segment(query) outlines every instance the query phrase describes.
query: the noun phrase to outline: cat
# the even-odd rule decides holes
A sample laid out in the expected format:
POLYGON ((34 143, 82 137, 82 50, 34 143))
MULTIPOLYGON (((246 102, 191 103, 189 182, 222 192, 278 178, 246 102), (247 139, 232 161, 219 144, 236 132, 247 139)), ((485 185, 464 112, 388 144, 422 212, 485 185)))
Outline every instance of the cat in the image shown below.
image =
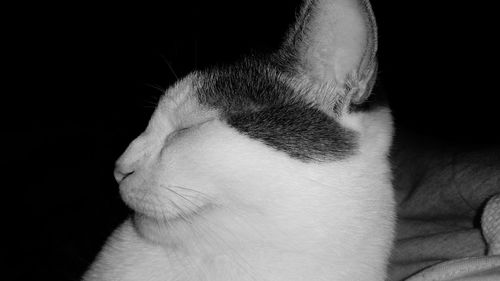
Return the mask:
POLYGON ((123 200, 135 212, 110 237, 93 264, 83 277, 85 281, 108 280, 240 280, 270 280, 274 281, 313 280, 385 280, 387 264, 394 234, 395 211, 388 155, 392 137, 392 121, 389 109, 381 104, 362 108, 371 93, 376 74, 377 29, 370 3, 364 0, 306 0, 280 51, 264 57, 252 56, 234 64, 193 72, 179 81, 163 95, 145 131, 135 139, 117 161, 115 175, 123 200))

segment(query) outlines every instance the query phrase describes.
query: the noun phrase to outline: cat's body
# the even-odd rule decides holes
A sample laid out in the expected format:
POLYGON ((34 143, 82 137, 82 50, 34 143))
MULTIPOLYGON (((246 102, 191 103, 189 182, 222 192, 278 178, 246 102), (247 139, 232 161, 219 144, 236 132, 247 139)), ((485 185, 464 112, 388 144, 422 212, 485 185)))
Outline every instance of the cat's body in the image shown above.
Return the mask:
POLYGON ((161 100, 145 132, 134 141, 117 163, 116 176, 123 199, 136 213, 113 234, 83 280, 274 280, 384 280, 388 256, 392 244, 394 223, 394 206, 389 165, 387 157, 392 135, 392 124, 389 110, 381 105, 366 111, 354 111, 352 106, 361 102, 370 94, 375 69, 376 31, 369 3, 362 1, 325 1, 307 1, 297 23, 281 51, 266 60, 248 59, 238 64, 195 73, 186 77, 169 90, 161 100))

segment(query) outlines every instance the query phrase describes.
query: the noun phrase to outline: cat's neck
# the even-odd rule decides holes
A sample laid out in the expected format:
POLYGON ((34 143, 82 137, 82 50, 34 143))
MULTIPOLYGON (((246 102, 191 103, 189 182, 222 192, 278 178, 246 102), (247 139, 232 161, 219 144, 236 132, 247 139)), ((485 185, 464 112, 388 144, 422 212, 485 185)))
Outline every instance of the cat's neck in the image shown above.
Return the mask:
POLYGON ((386 199, 391 197, 388 177, 381 177, 385 170, 383 161, 379 169, 369 169, 375 173, 366 173, 370 161, 355 158, 338 164, 346 173, 333 172, 335 167, 324 167, 313 172, 303 171, 310 174, 306 180, 287 187, 291 192, 283 200, 283 206, 261 209, 250 206, 234 207, 210 210, 192 217, 162 225, 159 221, 143 219, 137 222, 143 224, 141 228, 149 233, 147 238, 163 249, 173 267, 178 268, 187 262, 192 263, 193 270, 221 270, 241 274, 245 271, 268 272, 275 270, 276 274, 296 270, 289 276, 303 276, 319 270, 327 272, 332 264, 343 265, 347 268, 355 265, 361 255, 369 255, 372 250, 365 247, 366 238, 390 236, 390 226, 382 230, 388 233, 373 233, 381 229, 379 224, 387 222, 378 220, 379 215, 390 213, 393 202, 386 199), (307 190, 308 198, 299 192, 300 198, 293 199, 294 190, 307 190))

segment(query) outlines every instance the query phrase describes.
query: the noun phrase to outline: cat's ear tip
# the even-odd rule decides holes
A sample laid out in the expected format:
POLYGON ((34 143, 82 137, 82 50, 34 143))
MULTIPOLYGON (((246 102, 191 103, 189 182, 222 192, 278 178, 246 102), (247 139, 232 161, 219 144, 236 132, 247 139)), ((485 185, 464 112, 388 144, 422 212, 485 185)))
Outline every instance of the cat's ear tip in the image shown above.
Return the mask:
POLYGON ((334 100, 343 99, 342 104, 354 103, 356 104, 363 103, 369 96, 373 87, 376 74, 377 28, 369 0, 305 0, 295 26, 291 29, 282 49, 282 53, 286 54, 287 63, 292 71, 308 76, 316 83, 334 86, 338 90, 330 93, 323 92, 322 94, 331 95, 341 95, 341 97, 320 98, 317 100, 334 100))

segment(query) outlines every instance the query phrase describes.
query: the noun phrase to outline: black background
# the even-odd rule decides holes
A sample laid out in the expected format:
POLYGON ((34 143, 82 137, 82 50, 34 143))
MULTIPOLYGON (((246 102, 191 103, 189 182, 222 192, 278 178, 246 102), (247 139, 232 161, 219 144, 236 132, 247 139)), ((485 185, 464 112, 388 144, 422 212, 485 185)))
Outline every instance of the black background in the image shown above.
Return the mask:
MULTIPOLYGON (((128 144, 145 126, 161 91, 192 70, 218 63, 230 62, 252 51, 259 52, 271 51, 278 47, 288 26, 292 23, 299 1, 204 1, 180 3, 165 1, 162 5, 126 4, 107 6, 93 4, 29 5, 4 8, 3 26, 3 100, 5 153, 3 159, 8 167, 3 175, 4 230, 13 277, 8 280, 78 280, 112 230, 124 219, 128 211, 120 199, 112 174, 114 162, 128 144)), ((493 4, 474 7, 472 3, 462 4, 457 1, 372 1, 379 27, 379 50, 380 72, 376 91, 387 92, 398 128, 433 137, 452 145, 482 147, 500 144, 499 109, 497 31, 494 25, 493 4)))

